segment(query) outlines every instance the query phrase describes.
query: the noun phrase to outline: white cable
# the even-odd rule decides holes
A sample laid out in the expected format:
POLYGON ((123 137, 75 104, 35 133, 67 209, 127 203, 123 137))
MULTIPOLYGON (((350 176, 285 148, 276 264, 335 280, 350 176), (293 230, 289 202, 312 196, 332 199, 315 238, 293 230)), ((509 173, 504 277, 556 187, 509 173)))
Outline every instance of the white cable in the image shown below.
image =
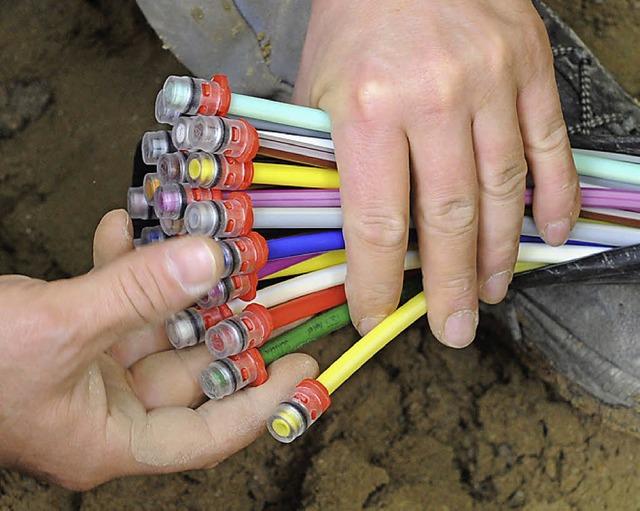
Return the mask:
POLYGON ((553 247, 542 243, 528 242, 519 243, 518 262, 542 263, 555 264, 585 257, 608 250, 608 247, 595 247, 572 245, 565 245, 557 247, 553 247))
POLYGON ((253 208, 254 218, 253 229, 265 229, 272 228, 289 229, 298 228, 302 229, 331 228, 342 228, 342 214, 340 208, 253 208))
MULTIPOLYGON (((632 245, 640 243, 640 230, 632 227, 616 225, 579 221, 570 232, 569 239, 574 240, 614 246, 623 246, 632 245)), ((524 217, 523 222, 522 235, 539 236, 538 231, 532 218, 530 217, 524 217)))
MULTIPOLYGON (((346 264, 341 264, 298 276, 259 290, 254 300, 247 302, 237 299, 227 303, 235 315, 240 312, 250 303, 258 303, 268 308, 281 304, 302 296, 326 289, 344 283, 346 275, 346 264)), ((419 253, 413 250, 407 252, 405 259, 405 270, 415 269, 420 267, 419 253)))

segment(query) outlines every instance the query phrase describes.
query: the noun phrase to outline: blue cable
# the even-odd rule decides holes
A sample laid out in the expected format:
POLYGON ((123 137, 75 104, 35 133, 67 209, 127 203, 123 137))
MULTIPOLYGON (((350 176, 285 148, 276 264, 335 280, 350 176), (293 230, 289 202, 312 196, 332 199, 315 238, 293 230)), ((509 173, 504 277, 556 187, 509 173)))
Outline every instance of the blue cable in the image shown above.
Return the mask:
POLYGON ((345 249, 345 244, 342 231, 338 229, 307 234, 291 236, 273 239, 267 241, 269 251, 268 256, 268 260, 272 260, 307 254, 320 253, 336 250, 345 249))

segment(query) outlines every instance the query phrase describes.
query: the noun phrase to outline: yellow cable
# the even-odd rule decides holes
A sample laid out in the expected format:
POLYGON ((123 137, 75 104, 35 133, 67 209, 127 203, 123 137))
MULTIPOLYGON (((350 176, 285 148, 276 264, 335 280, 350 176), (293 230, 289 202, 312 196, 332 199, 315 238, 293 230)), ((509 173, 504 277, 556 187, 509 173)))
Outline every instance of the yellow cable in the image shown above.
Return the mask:
POLYGON ((422 291, 403 305, 358 341, 316 379, 325 386, 330 394, 332 393, 381 349, 410 325, 426 313, 427 309, 426 299, 422 291))
POLYGON ((337 250, 324 253, 286 268, 263 278, 263 280, 299 275, 322 269, 344 263, 346 262, 346 255, 345 250, 337 250))
POLYGON ((335 169, 321 168, 293 165, 266 163, 254 163, 254 173, 253 184, 286 186, 309 188, 339 189, 339 177, 338 173, 335 169))
MULTIPOLYGON (((427 312, 426 298, 422 292, 399 308, 358 341, 323 372, 316 379, 325 386, 330 394, 332 393, 380 350, 398 335, 427 312)), ((543 266, 543 263, 516 263, 515 273, 543 266)))

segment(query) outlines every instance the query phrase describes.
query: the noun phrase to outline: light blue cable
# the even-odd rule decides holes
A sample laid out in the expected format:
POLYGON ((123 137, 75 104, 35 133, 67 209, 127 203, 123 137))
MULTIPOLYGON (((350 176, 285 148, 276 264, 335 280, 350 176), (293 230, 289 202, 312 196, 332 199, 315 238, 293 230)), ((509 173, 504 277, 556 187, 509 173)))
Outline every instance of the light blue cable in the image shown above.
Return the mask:
POLYGON ((580 153, 574 151, 573 156, 578 172, 581 175, 603 179, 635 184, 640 184, 640 165, 631 162, 601 157, 580 153))
POLYGON ((325 132, 330 132, 331 130, 329 117, 327 113, 318 109, 249 96, 233 93, 231 99, 229 113, 241 117, 250 117, 258 119, 296 127, 325 132))

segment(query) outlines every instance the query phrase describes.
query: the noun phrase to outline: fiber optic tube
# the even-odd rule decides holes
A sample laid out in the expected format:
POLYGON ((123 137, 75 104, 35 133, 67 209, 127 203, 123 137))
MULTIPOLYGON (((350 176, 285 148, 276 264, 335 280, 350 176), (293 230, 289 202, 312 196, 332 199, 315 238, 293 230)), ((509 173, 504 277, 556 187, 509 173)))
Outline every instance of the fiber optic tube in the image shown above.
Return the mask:
POLYGON ((254 229, 336 229, 342 227, 342 213, 340 208, 254 208, 254 229))
MULTIPOLYGON (((287 266, 274 273, 262 276, 265 279, 271 279, 295 276, 346 263, 346 250, 336 250, 328 252, 308 256, 295 256, 298 257, 305 257, 305 260, 287 266)), ((286 258, 273 261, 273 263, 277 263, 281 261, 288 261, 294 258, 286 258)))
MULTIPOLYGON (((582 207, 621 209, 631 211, 640 211, 640 192, 616 189, 608 189, 581 187, 581 195, 582 207)), ((527 206, 531 204, 534 190, 527 188, 525 197, 527 206)))
POLYGON ((341 204, 339 191, 336 189, 261 189, 259 190, 250 190, 244 191, 251 197, 254 207, 280 207, 333 208, 339 208, 341 204))
POLYGON ((286 164, 264 163, 255 163, 253 183, 256 184, 280 186, 287 186, 303 188, 314 188, 335 189, 339 189, 339 175, 336 169, 310 167, 286 164))
POLYGON ((260 280, 268 277, 290 267, 314 257, 315 257, 315 254, 307 254, 305 255, 289 257, 267 262, 262 269, 258 271, 258 277, 260 280))
POLYGON ((421 292, 399 308, 362 338, 348 350, 315 380, 307 379, 298 384, 294 393, 288 400, 280 403, 267 423, 268 431, 280 442, 289 443, 306 431, 331 404, 330 395, 369 359, 405 329, 426 313, 427 309, 425 294, 421 292))
POLYGON ((573 158, 580 175, 589 176, 608 180, 619 181, 638 185, 640 182, 640 166, 636 163, 589 154, 573 151, 573 158))
MULTIPOLYGON (((324 269, 298 276, 262 289, 258 290, 254 298, 248 301, 252 303, 259 303, 269 308, 307 294, 343 284, 346 276, 346 264, 341 264, 324 269)), ((420 267, 418 251, 408 251, 405 257, 404 270, 416 269, 420 267)), ((228 303, 234 314, 239 312, 245 308, 247 304, 237 300, 233 300, 228 303)))
POLYGON ((268 309, 262 305, 254 303, 248 306, 241 312, 219 323, 208 330, 205 335, 205 343, 213 357, 217 360, 237 354, 248 349, 262 346, 267 340, 272 331, 313 315, 345 302, 346 298, 343 284, 301 296, 281 305, 268 309))
MULTIPOLYGON (((617 246, 621 246, 632 245, 640 243, 640 230, 631 227, 578 220, 576 224, 569 234, 569 239, 596 243, 604 245, 617 246)), ((534 221, 531 217, 525 216, 523 220, 522 235, 538 236, 538 232, 534 221)))
POLYGON ((267 244, 269 251, 269 260, 273 260, 283 258, 307 254, 326 252, 345 248, 344 238, 341 230, 331 230, 327 231, 277 238, 268 240, 267 244))
POLYGON ((226 115, 227 113, 242 117, 247 116, 262 120, 325 132, 330 132, 330 122, 327 114, 321 110, 231 93, 225 76, 217 75, 211 80, 205 80, 189 77, 170 76, 166 80, 162 90, 165 103, 167 107, 178 110, 187 115, 198 113, 205 115, 226 115))

